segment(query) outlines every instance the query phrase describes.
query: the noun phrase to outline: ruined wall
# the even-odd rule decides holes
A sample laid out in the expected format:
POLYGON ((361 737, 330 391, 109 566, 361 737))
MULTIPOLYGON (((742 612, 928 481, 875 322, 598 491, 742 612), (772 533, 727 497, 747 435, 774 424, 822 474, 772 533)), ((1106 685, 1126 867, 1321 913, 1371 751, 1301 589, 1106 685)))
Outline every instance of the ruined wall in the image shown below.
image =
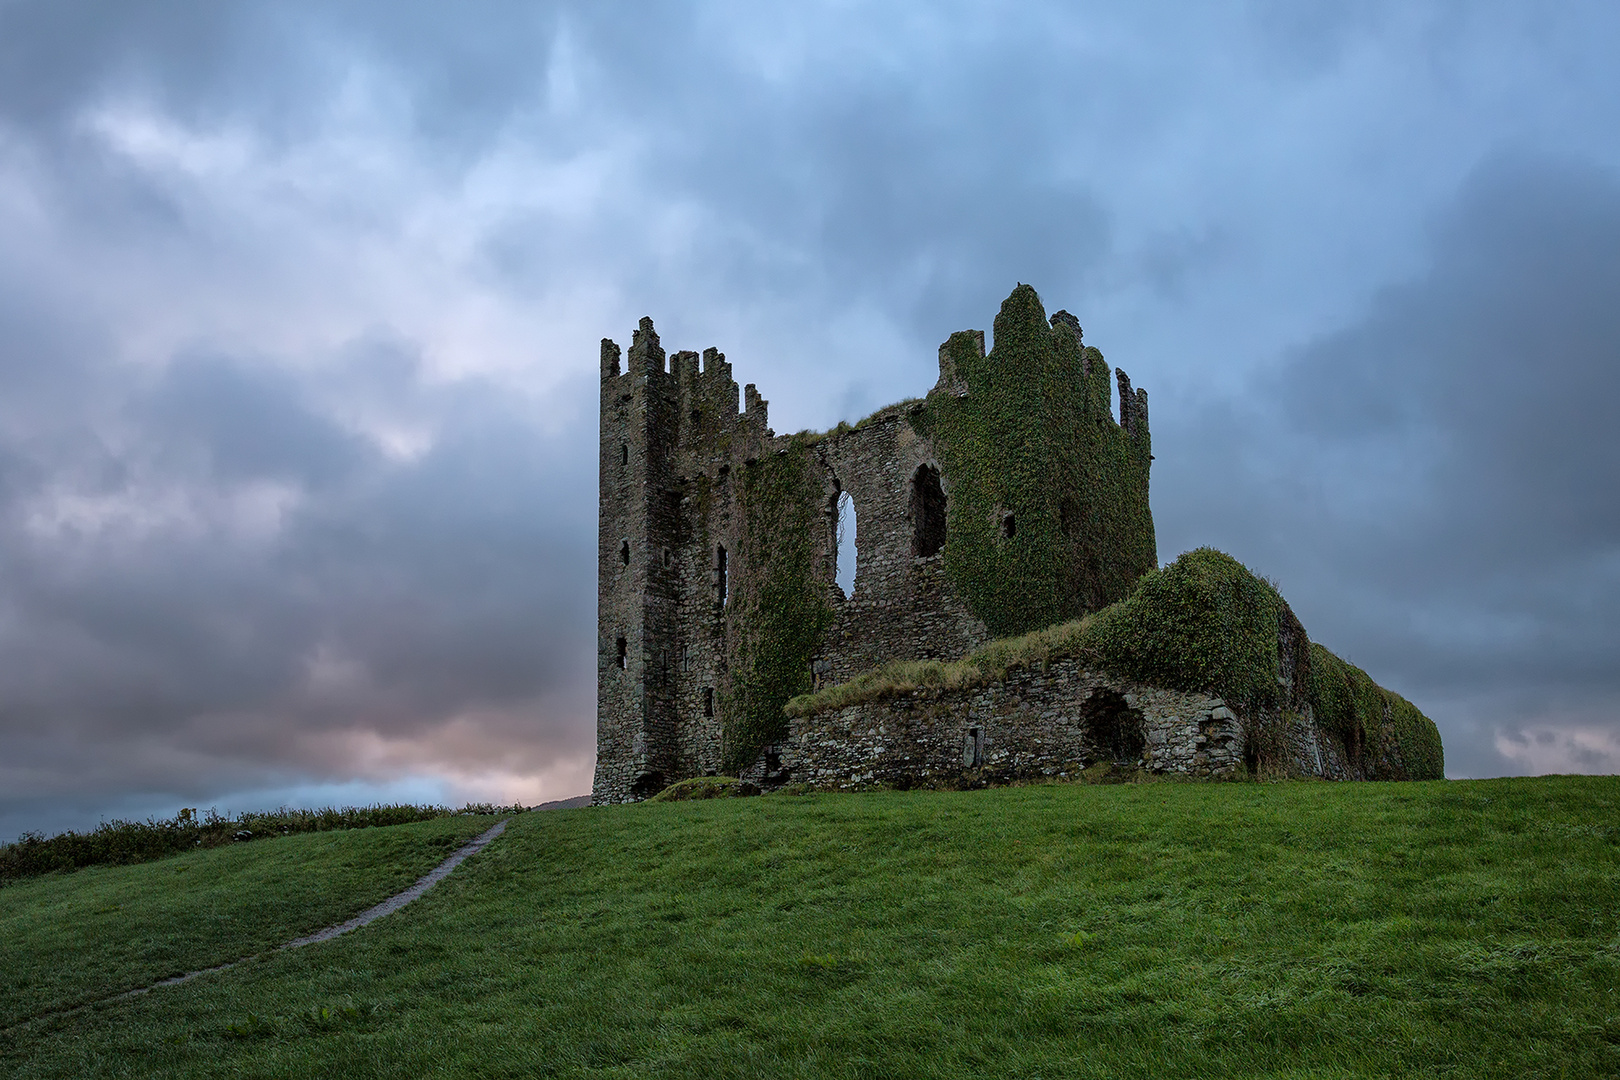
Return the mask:
MULTIPOLYGON (((1253 732, 1242 714, 1214 695, 1147 686, 1093 670, 1074 659, 1060 659, 1043 669, 1020 670, 984 687, 903 691, 876 700, 795 717, 788 737, 748 773, 748 778, 766 787, 791 782, 838 790, 865 787, 954 787, 1019 780, 1072 777, 1090 765, 1108 761, 1158 774, 1210 779, 1248 775, 1253 765, 1253 732)), ((1313 719, 1308 709, 1262 720, 1282 723, 1283 774, 1341 780, 1357 778, 1346 766, 1343 747, 1313 719)))
POLYGON ((989 636, 983 621, 969 610, 953 580, 945 572, 943 546, 925 554, 919 552, 916 484, 920 470, 932 470, 948 507, 951 479, 942 475, 933 441, 918 434, 911 421, 923 406, 913 403, 884 409, 855 428, 834 432, 818 439, 811 448, 824 474, 823 507, 826 556, 819 571, 830 587, 829 598, 835 617, 812 667, 816 684, 842 682, 867 669, 892 659, 955 658, 986 642, 989 636), (857 574, 849 597, 834 583, 838 495, 847 491, 853 498, 857 516, 856 551, 857 574))

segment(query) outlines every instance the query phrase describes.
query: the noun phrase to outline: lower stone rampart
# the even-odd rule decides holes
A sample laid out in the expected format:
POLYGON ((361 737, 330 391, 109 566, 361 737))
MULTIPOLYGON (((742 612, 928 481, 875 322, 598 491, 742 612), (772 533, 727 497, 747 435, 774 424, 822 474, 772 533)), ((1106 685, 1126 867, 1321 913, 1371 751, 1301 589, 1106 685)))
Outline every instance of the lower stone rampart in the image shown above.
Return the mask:
POLYGON ((1245 718, 1218 697, 1143 685, 1087 668, 1075 659, 1056 659, 1044 668, 1018 669, 990 684, 956 689, 930 688, 890 692, 878 699, 794 717, 787 740, 769 750, 744 776, 768 788, 792 782, 820 788, 899 787, 946 787, 1072 776, 1088 766, 1108 761, 1154 773, 1208 779, 1238 776, 1258 766, 1287 775, 1347 779, 1357 772, 1346 768, 1344 750, 1305 710, 1245 718))

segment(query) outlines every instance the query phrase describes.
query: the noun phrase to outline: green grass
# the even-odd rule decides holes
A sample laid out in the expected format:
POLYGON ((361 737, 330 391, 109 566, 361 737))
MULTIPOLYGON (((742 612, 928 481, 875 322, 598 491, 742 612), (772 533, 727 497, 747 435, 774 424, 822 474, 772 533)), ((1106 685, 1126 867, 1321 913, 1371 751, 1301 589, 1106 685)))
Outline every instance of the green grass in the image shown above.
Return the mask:
MULTIPOLYGON (((15 1076, 1121 1077, 1614 1076, 1620 1067, 1620 778, 1549 778, 1490 782, 1068 785, 991 790, 719 799, 529 814, 419 902, 354 934, 128 1001, 40 1021, 0 1038, 0 1075, 15 1076)), ((100 871, 108 886, 174 863, 100 871)), ((244 858, 291 850, 291 840, 242 847, 244 858)), ((363 847, 384 832, 346 834, 363 847)), ((0 890, 1 911, 23 892, 0 890)))
POLYGON ((302 833, 401 825, 459 814, 504 815, 522 809, 470 804, 459 811, 441 805, 381 804, 362 807, 304 809, 282 808, 272 811, 220 815, 213 808, 199 816, 194 808, 167 819, 102 821, 95 829, 82 833, 71 830, 48 837, 38 832, 26 833, 15 843, 0 844, 0 887, 10 880, 97 865, 127 865, 207 848, 302 833))
POLYGON ((232 845, 127 867, 99 867, 25 880, 0 889, 0 1028, 39 1013, 91 1001, 171 976, 236 960, 346 919, 411 884, 467 840, 489 828, 495 818, 466 815, 374 829, 294 835, 255 844, 232 845))

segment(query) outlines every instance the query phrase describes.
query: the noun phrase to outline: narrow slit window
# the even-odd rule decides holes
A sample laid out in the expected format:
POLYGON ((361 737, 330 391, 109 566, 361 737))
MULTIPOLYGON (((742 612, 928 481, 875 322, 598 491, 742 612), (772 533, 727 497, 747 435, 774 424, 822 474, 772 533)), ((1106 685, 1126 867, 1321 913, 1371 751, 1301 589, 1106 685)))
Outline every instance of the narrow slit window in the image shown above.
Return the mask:
POLYGON ((858 578, 857 517, 855 501, 848 491, 841 491, 837 498, 836 507, 836 581, 846 597, 853 596, 858 578))
POLYGON ((704 687, 702 692, 703 708, 703 716, 712 718, 714 715, 714 691, 712 687, 704 687))
POLYGON ((621 468, 628 465, 628 444, 621 444, 621 451, 620 459, 621 468))
POLYGON ((728 554, 726 549, 723 545, 717 547, 716 574, 716 593, 717 603, 721 606, 725 606, 729 597, 728 568, 728 554))
POLYGON ((627 539, 621 542, 619 553, 622 565, 628 565, 630 561, 630 546, 627 539))
POLYGON ((1016 535, 1017 529, 1015 515, 1011 512, 1006 512, 1001 519, 1001 534, 1004 539, 1013 539, 1016 535))
POLYGON ((617 638, 616 647, 617 652, 616 659, 616 665, 619 669, 623 670, 627 668, 627 639, 621 636, 617 638))

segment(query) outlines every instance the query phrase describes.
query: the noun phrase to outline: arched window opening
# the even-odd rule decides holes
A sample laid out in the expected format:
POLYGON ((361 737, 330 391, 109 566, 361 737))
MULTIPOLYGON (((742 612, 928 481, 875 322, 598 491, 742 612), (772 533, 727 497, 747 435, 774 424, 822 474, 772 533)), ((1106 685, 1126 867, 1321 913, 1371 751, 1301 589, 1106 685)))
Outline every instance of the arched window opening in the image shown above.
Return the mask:
POLYGON ((716 568, 716 595, 717 603, 723 607, 728 602, 729 594, 728 571, 728 554, 726 548, 722 545, 717 547, 716 568))
POLYGON ((946 498, 941 485, 939 470, 926 464, 917 467, 911 486, 911 516, 914 527, 913 554, 919 557, 929 557, 939 552, 946 540, 946 498))
POLYGON ((837 513, 836 536, 836 567, 835 580, 847 598, 853 595, 857 579, 857 517, 855 503, 848 490, 839 493, 836 508, 837 513))
POLYGON ((1006 512, 1001 519, 1001 536, 1005 539, 1011 539, 1015 537, 1017 529, 1015 515, 1011 512, 1006 512))
POLYGON ((1113 691, 1099 688, 1081 707, 1081 719, 1098 760, 1134 766, 1145 755, 1146 745, 1141 713, 1130 707, 1122 695, 1113 691))
POLYGON ((621 541, 619 553, 622 565, 628 565, 630 561, 630 546, 628 540, 626 539, 621 541))
POLYGON ((621 636, 617 638, 616 645, 617 652, 616 659, 616 666, 622 670, 627 668, 627 639, 621 636))

